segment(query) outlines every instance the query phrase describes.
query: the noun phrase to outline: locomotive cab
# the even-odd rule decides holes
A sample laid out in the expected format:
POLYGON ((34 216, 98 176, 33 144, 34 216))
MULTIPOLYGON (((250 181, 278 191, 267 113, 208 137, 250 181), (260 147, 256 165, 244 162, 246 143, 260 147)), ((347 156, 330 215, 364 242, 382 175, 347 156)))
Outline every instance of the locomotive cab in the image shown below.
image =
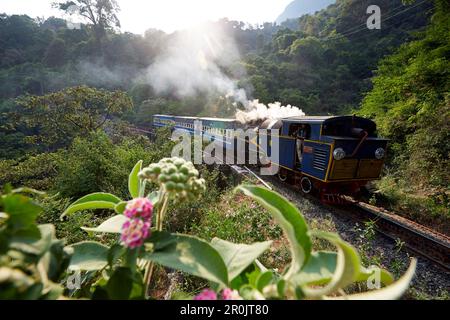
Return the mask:
POLYGON ((287 175, 289 170, 296 172, 296 182, 304 192, 308 193, 314 189, 322 191, 343 194, 353 194, 369 181, 380 178, 388 140, 377 137, 375 122, 371 120, 354 116, 340 116, 338 117, 303 117, 283 119, 282 138, 280 142, 280 166, 282 170, 282 176, 287 175))

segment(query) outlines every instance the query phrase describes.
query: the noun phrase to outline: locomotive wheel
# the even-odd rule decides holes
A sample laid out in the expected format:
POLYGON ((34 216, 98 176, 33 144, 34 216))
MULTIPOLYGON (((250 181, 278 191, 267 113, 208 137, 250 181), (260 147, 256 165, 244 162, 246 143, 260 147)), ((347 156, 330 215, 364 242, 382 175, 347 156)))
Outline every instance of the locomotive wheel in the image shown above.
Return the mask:
POLYGON ((302 177, 300 185, 301 189, 303 193, 308 194, 313 190, 313 186, 311 180, 307 177, 302 177))
POLYGON ((278 173, 278 177, 280 181, 285 182, 287 179, 288 178, 286 174, 280 173, 278 173))

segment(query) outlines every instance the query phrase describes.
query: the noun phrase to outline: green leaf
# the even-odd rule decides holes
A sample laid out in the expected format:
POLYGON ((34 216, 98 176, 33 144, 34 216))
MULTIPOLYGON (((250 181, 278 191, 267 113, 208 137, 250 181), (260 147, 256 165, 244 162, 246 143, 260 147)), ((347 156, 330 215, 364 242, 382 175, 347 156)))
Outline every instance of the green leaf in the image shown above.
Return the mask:
POLYGON ((29 194, 44 197, 46 196, 46 193, 44 192, 39 191, 32 188, 24 187, 20 187, 22 188, 18 188, 11 191, 13 193, 29 194))
POLYGON ((41 239, 41 233, 38 227, 34 224, 35 225, 31 225, 26 229, 22 229, 14 233, 14 235, 8 238, 9 242, 9 248, 20 251, 24 253, 38 256, 40 254, 40 250, 32 245, 37 242, 41 239))
POLYGON ((301 271, 297 274, 292 279, 295 284, 300 286, 308 284, 311 285, 322 285, 327 283, 331 280, 336 268, 337 252, 319 251, 317 252, 313 252, 307 264, 305 264, 301 271))
MULTIPOLYGON (((329 282, 332 278, 334 273, 335 273, 338 254, 339 253, 326 251, 312 252, 310 259, 306 265, 302 268, 301 272, 293 277, 293 282, 297 285, 301 286, 306 285, 323 285, 329 282)), ((380 280, 385 286, 393 282, 392 275, 387 271, 377 267, 365 268, 360 265, 360 272, 355 281, 360 282, 365 281, 377 272, 380 274, 380 280)))
POLYGON ((265 300, 265 298, 257 289, 250 285, 243 285, 239 290, 239 294, 243 299, 248 300, 265 300))
POLYGON ((305 219, 298 209, 285 198, 273 191, 258 186, 244 185, 236 188, 241 190, 247 195, 251 197, 257 201, 270 212, 279 225, 281 226, 289 241, 292 257, 291 265, 285 276, 288 278, 297 273, 308 260, 311 253, 312 242, 308 233, 308 228, 305 219))
POLYGON ((265 272, 260 274, 257 280, 256 284, 256 288, 261 292, 262 292, 264 288, 268 285, 275 279, 274 275, 272 271, 267 271, 265 272))
POLYGON ((8 218, 6 222, 14 231, 24 229, 26 229, 32 225, 33 225, 38 215, 42 210, 40 206, 27 197, 19 194, 10 194, 2 197, 3 207, 3 211, 8 214, 8 218))
POLYGON ((104 268, 108 263, 108 247, 97 242, 88 241, 84 242, 81 242, 67 247, 73 249, 73 254, 70 261, 69 268, 71 270, 80 270, 91 271, 100 270, 104 268))
POLYGON ((116 243, 109 248, 107 259, 108 257, 108 264, 112 266, 113 265, 125 254, 126 250, 126 248, 125 247, 121 245, 116 243))
POLYGON ((130 269, 125 267, 118 267, 113 273, 108 282, 106 286, 106 290, 110 299, 115 300, 125 300, 129 298, 133 287, 133 277, 132 273, 130 269))
POLYGON ((287 281, 283 279, 281 279, 277 284, 277 292, 279 297, 284 297, 287 285, 287 281))
POLYGON ((250 245, 242 244, 236 244, 217 238, 212 239, 211 244, 219 253, 223 259, 227 267, 228 271, 228 278, 230 281, 237 277, 243 271, 251 264, 255 261, 257 257, 270 247, 272 241, 254 243, 250 245))
POLYGON ((67 215, 73 214, 74 213, 78 211, 86 210, 91 209, 89 210, 98 209, 114 209, 114 208, 116 204, 112 202, 102 201, 92 201, 90 202, 86 202, 70 206, 70 207, 66 209, 60 217, 60 219, 62 219, 67 215))
POLYGON ((109 300, 109 297, 107 291, 104 287, 98 286, 96 286, 93 293, 92 294, 91 299, 94 300, 109 300))
POLYGON ((158 203, 160 194, 159 193, 158 191, 153 191, 155 192, 151 192, 147 197, 151 202, 153 205, 154 206, 158 203))
POLYGON ((129 192, 132 198, 136 198, 139 197, 140 193, 140 182, 138 177, 138 173, 142 170, 142 165, 143 161, 141 160, 136 163, 131 172, 129 176, 128 184, 129 192))
POLYGON ((228 274, 225 263, 219 253, 207 242, 192 236, 179 234, 171 234, 167 232, 161 232, 155 231, 147 241, 154 243, 154 252, 145 252, 142 258, 153 261, 167 267, 176 269, 214 282, 223 285, 228 285, 228 274))
POLYGON ((54 235, 51 244, 48 250, 42 257, 39 263, 41 263, 47 273, 48 279, 54 282, 58 282, 62 275, 65 273, 70 262, 71 253, 64 247, 64 240, 58 240, 54 235))
POLYGON ((83 230, 89 232, 113 233, 121 233, 122 226, 128 219, 125 215, 121 214, 112 217, 102 223, 98 226, 94 228, 82 227, 83 230))
POLYGON ((303 292, 309 297, 321 297, 333 293, 339 289, 343 289, 348 285, 356 281, 361 269, 360 262, 360 258, 355 248, 340 238, 337 234, 318 231, 314 231, 313 235, 331 242, 337 247, 338 251, 337 250, 336 266, 332 277, 328 284, 325 287, 317 289, 311 289, 307 287, 302 288, 303 292))
POLYGON ((401 298, 408 288, 411 281, 414 276, 416 268, 417 263, 417 259, 412 259, 409 267, 405 274, 399 279, 395 282, 385 287, 380 289, 357 294, 347 295, 341 297, 333 298, 331 299, 356 300, 393 300, 401 298))
POLYGON ((123 214, 123 212, 124 212, 126 208, 127 202, 123 201, 122 201, 118 203, 117 203, 114 208, 115 212, 119 214, 123 214))
POLYGON ((63 213, 60 217, 60 219, 69 214, 79 211, 87 209, 108 209, 112 208, 122 200, 116 196, 109 193, 99 193, 93 193, 85 196, 72 203, 63 213))
POLYGON ((247 280, 248 284, 255 288, 257 287, 257 283, 258 279, 262 272, 258 269, 256 267, 254 270, 248 273, 246 273, 247 280))
POLYGON ((105 193, 99 192, 98 193, 94 193, 84 196, 73 203, 72 202, 71 206, 77 205, 83 203, 95 201, 100 201, 111 202, 116 204, 122 201, 121 199, 114 195, 109 193, 105 193))
POLYGON ((10 248, 20 251, 24 253, 34 255, 40 257, 46 253, 49 249, 55 236, 55 227, 51 224, 44 224, 39 226, 33 225, 28 229, 23 232, 16 233, 11 239, 10 248), (37 231, 37 237, 35 236, 37 231))
POLYGON ((133 273, 133 279, 132 288, 129 299, 137 300, 141 300, 145 298, 145 290, 144 281, 142 273, 138 272, 134 272, 136 273, 133 273))
POLYGON ((366 268, 361 266, 360 273, 356 281, 359 282, 366 281, 371 277, 378 273, 380 277, 380 282, 385 285, 388 285, 394 282, 394 279, 392 275, 387 271, 383 269, 378 267, 374 267, 366 268))

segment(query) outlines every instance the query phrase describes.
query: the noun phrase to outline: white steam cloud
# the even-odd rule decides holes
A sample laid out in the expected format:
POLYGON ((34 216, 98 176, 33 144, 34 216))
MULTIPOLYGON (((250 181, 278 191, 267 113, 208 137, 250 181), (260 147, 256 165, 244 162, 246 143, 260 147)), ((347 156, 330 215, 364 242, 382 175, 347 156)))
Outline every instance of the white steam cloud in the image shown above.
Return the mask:
POLYGON ((258 122, 270 119, 274 120, 289 117, 300 116, 305 116, 305 114, 302 110, 297 107, 289 105, 283 107, 280 102, 269 103, 267 106, 257 100, 248 101, 245 111, 240 110, 235 113, 236 120, 244 124, 247 123, 258 122))
POLYGON ((200 27, 175 33, 171 35, 166 48, 155 60, 153 64, 148 68, 146 78, 157 93, 167 93, 174 94, 179 97, 193 96, 199 93, 216 93, 232 98, 236 101, 245 104, 247 100, 245 91, 237 87, 236 81, 226 74, 224 70, 242 74, 243 70, 236 70, 236 63, 239 59, 239 54, 233 38, 227 35, 227 33, 216 24, 211 23, 200 27))

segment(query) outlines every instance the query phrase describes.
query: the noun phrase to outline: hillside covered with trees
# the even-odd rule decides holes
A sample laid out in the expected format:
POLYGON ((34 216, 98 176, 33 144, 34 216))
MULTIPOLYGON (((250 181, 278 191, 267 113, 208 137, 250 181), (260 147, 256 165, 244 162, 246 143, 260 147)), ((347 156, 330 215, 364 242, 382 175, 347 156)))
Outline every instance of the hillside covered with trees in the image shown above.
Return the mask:
MULTIPOLYGON (((379 30, 367 30, 365 26, 367 1, 340 1, 315 15, 304 16, 298 20, 296 31, 268 23, 259 28, 248 28, 241 22, 222 20, 215 24, 234 40, 240 53, 240 59, 223 71, 234 78, 247 91, 247 95, 266 103, 277 101, 299 106, 308 114, 339 114, 358 108, 363 96, 371 87, 370 80, 380 58, 392 52, 403 43, 413 39, 417 32, 424 29, 432 13, 432 3, 427 1, 418 2, 406 7, 399 1, 380 1, 379 5, 390 10, 384 13, 383 29, 379 30), (245 71, 234 72, 234 66, 245 71)), ((3 112, 14 109, 17 104, 15 98, 24 95, 43 95, 77 85, 84 85, 111 90, 119 89, 128 92, 134 103, 133 113, 139 115, 135 121, 141 125, 154 113, 162 109, 170 113, 182 113, 187 115, 215 113, 211 106, 222 109, 216 95, 204 92, 181 99, 170 94, 155 93, 154 88, 140 76, 165 49, 167 45, 178 33, 168 34, 155 30, 149 30, 142 36, 119 32, 107 23, 103 32, 94 31, 91 24, 83 25, 78 29, 69 29, 61 19, 50 18, 45 21, 36 21, 26 16, 12 16, 2 15, 0 30, 2 38, 0 70, 0 99, 3 112)), ((2 125, 1 135, 11 134, 20 135, 21 129, 8 131, 8 125, 2 125)))

